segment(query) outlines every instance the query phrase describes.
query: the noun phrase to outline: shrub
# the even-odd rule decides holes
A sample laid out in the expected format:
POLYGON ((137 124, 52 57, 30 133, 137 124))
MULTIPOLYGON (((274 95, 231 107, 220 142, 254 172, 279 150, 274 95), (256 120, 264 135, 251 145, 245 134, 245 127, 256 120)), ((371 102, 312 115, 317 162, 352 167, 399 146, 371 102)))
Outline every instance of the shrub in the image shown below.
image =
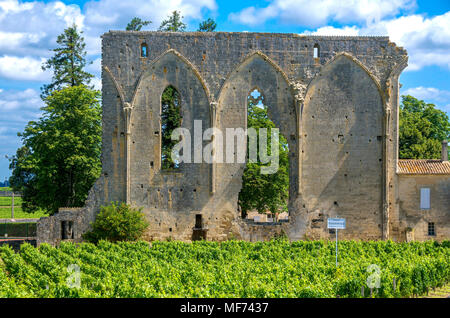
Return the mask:
POLYGON ((83 235, 83 239, 96 244, 99 240, 106 240, 114 242, 119 241, 135 241, 142 237, 143 234, 149 224, 145 219, 142 209, 133 208, 124 203, 111 202, 109 206, 102 206, 100 212, 97 216, 95 222, 92 223, 92 230, 83 235))

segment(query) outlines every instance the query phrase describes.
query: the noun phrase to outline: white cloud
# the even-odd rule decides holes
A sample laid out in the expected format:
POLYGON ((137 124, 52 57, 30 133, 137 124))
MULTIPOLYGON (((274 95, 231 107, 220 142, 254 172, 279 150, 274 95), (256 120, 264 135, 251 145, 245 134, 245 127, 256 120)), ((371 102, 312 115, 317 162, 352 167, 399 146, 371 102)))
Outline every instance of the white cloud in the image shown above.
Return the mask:
POLYGON ((154 29, 158 27, 161 21, 167 17, 172 11, 177 10, 187 19, 198 19, 202 17, 202 11, 206 9, 214 11, 218 8, 215 0, 169 0, 165 1, 155 0, 139 0, 133 1, 111 0, 102 0, 98 1, 91 1, 85 4, 86 25, 91 29, 100 28, 102 33, 108 30, 108 27, 113 27, 116 29, 124 29, 129 21, 136 16, 152 21, 151 28, 154 29))
POLYGON ((2 113, 2 117, 10 123, 12 118, 20 118, 19 122, 28 122, 27 118, 23 118, 22 113, 30 111, 34 113, 40 113, 40 108, 44 105, 42 100, 41 100, 39 92, 33 89, 26 89, 21 91, 13 90, 0 90, 0 112, 2 113))
POLYGON ((420 87, 410 88, 402 92, 402 94, 407 95, 411 95, 419 99, 426 100, 424 101, 430 100, 442 102, 446 102, 450 103, 450 91, 445 90, 441 90, 433 87, 428 87, 418 86, 420 87))
POLYGON ((78 5, 67 5, 60 1, 54 1, 46 3, 42 1, 24 2, 16 0, 0 0, 0 64, 0 76, 12 79, 29 80, 48 80, 36 67, 42 60, 52 56, 51 49, 56 47, 56 38, 66 28, 74 23, 78 25, 83 32, 89 59, 96 58, 101 52, 101 35, 111 29, 123 30, 131 19, 136 16, 146 20, 153 20, 150 29, 156 29, 162 20, 174 10, 180 10, 186 21, 201 18, 205 10, 217 10, 216 0, 139 0, 133 1, 111 0, 90 1, 85 4, 83 13, 78 5), (27 67, 31 67, 28 75, 24 72, 27 67))
POLYGON ((391 17, 396 15, 403 11, 407 11, 413 9, 416 5, 416 0, 342 0, 338 1, 332 0, 274 0, 265 8, 248 7, 236 13, 231 13, 229 17, 231 21, 246 25, 259 25, 265 23, 268 19, 277 18, 281 22, 310 27, 317 27, 325 24, 330 21, 334 21, 344 23, 370 23, 375 22, 387 17, 391 17))
POLYGON ((20 2, 16 0, 4 0, 0 2, 0 54, 13 54, 19 56, 27 56, 32 55, 47 56, 50 54, 49 50, 55 46, 56 37, 66 27, 74 23, 82 27, 84 18, 78 5, 67 5, 59 1, 46 3, 38 1, 30 2, 20 2))
POLYGON ((9 79, 22 80, 43 81, 47 81, 51 79, 51 73, 48 71, 44 71, 40 68, 45 61, 45 58, 36 59, 32 57, 21 57, 9 56, 5 55, 7 56, 0 57, 0 76, 9 79))
POLYGON ((417 87, 411 88, 401 91, 401 95, 410 95, 420 100, 423 100, 428 103, 432 103, 436 105, 440 109, 450 114, 450 91, 446 90, 442 90, 432 87, 426 87, 421 86, 417 87))
POLYGON ((91 83, 94 87, 94 89, 99 90, 103 89, 102 88, 102 83, 101 78, 97 77, 96 77, 91 80, 91 83))
POLYGON ((93 63, 86 66, 86 71, 93 74, 97 76, 101 76, 101 58, 97 58, 92 62, 93 63))
POLYGON ((15 12, 13 13, 25 11, 32 9, 34 5, 33 3, 25 3, 19 4, 19 2, 15 0, 2 0, 0 3, 0 9, 5 13, 10 13, 15 12))
POLYGON ((412 71, 419 70, 426 66, 432 65, 436 65, 450 69, 450 12, 433 17, 427 18, 421 15, 411 15, 373 23, 363 27, 351 26, 346 26, 339 28, 328 26, 319 28, 314 31, 306 31, 302 34, 325 35, 349 35, 353 36, 362 35, 388 35, 391 41, 407 49, 409 57, 409 65, 406 71, 412 71))
POLYGON ((302 34, 320 35, 325 36, 329 35, 342 36, 355 36, 359 35, 360 30, 355 26, 346 26, 342 28, 337 28, 330 26, 326 26, 324 27, 319 28, 315 31, 306 31, 302 34))
POLYGON ((9 79, 19 80, 48 81, 50 77, 48 72, 43 72, 41 69, 42 62, 53 53, 49 50, 56 46, 56 38, 66 27, 75 23, 82 27, 84 18, 78 6, 74 5, 67 5, 59 1, 46 3, 37 1, 31 2, 20 2, 16 0, 2 0, 0 3, 0 76, 9 79))
POLYGON ((277 10, 270 6, 260 9, 253 7, 248 7, 237 13, 231 13, 229 17, 233 22, 236 22, 244 25, 253 26, 262 24, 269 19, 276 17, 278 14, 277 10))
POLYGON ((5 155, 11 156, 15 154, 16 150, 21 144, 20 138, 17 135, 18 132, 23 132, 25 126, 29 121, 38 119, 41 113, 40 109, 44 104, 39 95, 39 92, 33 89, 17 90, 0 89, 0 146, 0 159, 4 159, 4 160, 0 162, 0 177, 3 178, 9 176, 8 162, 5 158, 5 155))
POLYGON ((411 15, 381 22, 377 24, 371 25, 361 30, 361 34, 385 34, 389 35, 390 39, 398 45, 403 46, 407 49, 410 57, 408 70, 417 70, 429 65, 438 65, 450 68, 450 12, 430 18, 427 18, 420 15, 411 15))

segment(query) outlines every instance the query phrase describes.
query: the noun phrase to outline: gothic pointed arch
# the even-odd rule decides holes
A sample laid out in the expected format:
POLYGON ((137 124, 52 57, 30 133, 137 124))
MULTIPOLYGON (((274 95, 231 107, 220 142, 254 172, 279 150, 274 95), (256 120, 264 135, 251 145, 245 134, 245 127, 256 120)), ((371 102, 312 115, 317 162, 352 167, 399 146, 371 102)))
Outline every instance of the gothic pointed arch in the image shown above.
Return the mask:
MULTIPOLYGON (((230 104, 224 101, 225 98, 234 94, 229 94, 233 91, 241 94, 236 102, 240 104, 245 108, 246 103, 246 99, 249 93, 256 87, 266 96, 266 101, 269 105, 269 112, 273 120, 277 126, 287 126, 282 124, 283 120, 290 116, 295 116, 297 111, 293 99, 293 93, 288 78, 283 70, 265 54, 259 51, 255 51, 246 56, 227 76, 219 91, 218 100, 218 112, 222 111, 230 104), (279 100, 280 97, 283 101, 279 100)), ((286 132, 291 129, 286 127, 286 132)))
POLYGON ((107 66, 103 66, 103 69, 108 76, 107 76, 111 81, 113 85, 113 86, 117 92, 118 96, 120 99, 123 108, 125 103, 125 99, 123 89, 119 83, 117 81, 112 73, 107 66))
POLYGON ((242 66, 252 59, 256 57, 258 57, 265 61, 273 67, 281 76, 288 84, 289 80, 287 76, 283 70, 271 59, 265 54, 263 52, 259 51, 255 51, 246 55, 237 65, 227 76, 225 81, 221 87, 219 91, 219 96, 220 96, 226 84, 230 79, 232 77, 233 73, 238 72, 241 66, 242 66))
MULTIPOLYGON (((135 187, 148 190, 148 194, 142 192, 142 196, 151 195, 156 208, 166 208, 168 203, 167 196, 171 197, 170 204, 172 209, 183 209, 182 200, 177 200, 178 196, 185 195, 187 201, 195 201, 194 197, 188 195, 194 191, 193 187, 201 187, 210 188, 211 177, 204 177, 211 174, 209 165, 202 163, 194 163, 194 147, 182 151, 191 151, 192 163, 181 163, 175 171, 165 171, 162 167, 162 94, 170 86, 177 91, 179 101, 177 103, 181 118, 179 128, 189 130, 193 139, 195 123, 200 123, 204 131, 211 126, 209 91, 198 71, 188 60, 175 50, 168 50, 149 64, 139 77, 134 96, 132 100, 133 110, 131 117, 131 156, 135 158, 131 163, 131 188, 135 187), (182 189, 172 193, 167 184, 176 184, 182 189), (146 170, 146 173, 138 173, 146 170)), ((200 200, 196 200, 200 202, 191 202, 193 206, 201 204, 200 200)))
MULTIPOLYGON (((289 189, 290 195, 289 201, 294 200, 298 182, 298 119, 293 91, 285 72, 267 56, 261 52, 256 51, 245 57, 228 75, 219 92, 218 98, 217 127, 224 132, 228 129, 247 129, 247 106, 249 94, 256 88, 264 97, 264 104, 267 105, 268 115, 271 120, 287 140, 289 145, 289 159, 290 185, 289 189)), ((236 202, 239 194, 239 187, 229 187, 234 184, 242 184, 242 179, 245 163, 235 162, 226 166, 218 165, 217 175, 224 176, 217 186, 217 191, 232 191, 232 195, 236 195, 236 202)), ((224 145, 231 141, 224 136, 224 145)), ((223 154, 227 153, 224 148, 223 154)))
POLYGON ((193 73, 197 78, 201 84, 206 94, 209 102, 210 100, 210 94, 209 89, 201 75, 194 65, 186 58, 180 53, 174 49, 169 49, 162 54, 156 58, 144 69, 139 77, 136 85, 136 89, 133 95, 132 102, 133 104, 135 100, 143 79, 151 73, 151 71, 155 69, 155 65, 157 65, 160 61, 165 59, 169 56, 173 56, 174 59, 178 59, 182 62, 186 64, 186 65, 193 73))
MULTIPOLYGON (((330 217, 341 217, 351 220, 357 217, 360 222, 377 225, 365 230, 364 236, 376 239, 381 238, 383 218, 385 161, 384 141, 385 137, 385 104, 384 95, 377 80, 364 65, 347 53, 340 53, 324 65, 308 86, 302 116, 301 192, 306 211, 319 211, 323 215, 330 217), (366 204, 362 207, 355 204, 361 198, 365 198, 366 204), (318 163, 317 158, 322 158, 318 163)), ((363 230, 352 226, 348 220, 348 228, 356 233, 363 230)))
POLYGON ((384 104, 386 100, 386 98, 379 81, 376 77, 362 62, 352 55, 346 52, 340 52, 336 54, 323 65, 321 69, 321 72, 314 77, 310 83, 310 84, 321 74, 322 70, 327 68, 330 64, 332 64, 337 60, 344 58, 346 58, 354 63, 364 71, 372 80, 376 86, 379 92, 384 104))

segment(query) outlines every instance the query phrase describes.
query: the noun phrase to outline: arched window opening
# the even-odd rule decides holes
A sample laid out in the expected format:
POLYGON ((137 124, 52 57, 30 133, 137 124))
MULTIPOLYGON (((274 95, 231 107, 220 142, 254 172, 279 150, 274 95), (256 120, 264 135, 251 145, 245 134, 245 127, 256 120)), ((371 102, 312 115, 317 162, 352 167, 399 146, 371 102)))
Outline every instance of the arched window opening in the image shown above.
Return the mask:
POLYGON ((289 180, 289 149, 287 140, 283 135, 279 134, 278 157, 268 162, 263 157, 272 157, 272 129, 277 128, 268 115, 268 107, 265 103, 264 96, 259 89, 255 88, 249 94, 247 100, 247 129, 254 128, 256 135, 252 142, 249 134, 247 140, 247 161, 242 180, 242 188, 239 194, 238 204, 240 209, 242 218, 248 219, 257 222, 276 223, 288 220, 289 180), (274 167, 274 161, 278 161, 278 169, 275 168, 271 173, 263 172, 262 167, 274 167), (253 162, 248 159, 256 157, 248 152, 252 150, 258 149, 257 162, 253 162), (261 154, 261 141, 266 143, 267 155, 261 154), (262 129, 266 129, 267 141, 261 138, 262 129), (250 144, 256 140, 257 146, 250 144))
POLYGON ((313 57, 316 59, 320 57, 320 48, 318 44, 316 43, 314 46, 313 53, 313 57))
POLYGON ((177 90, 172 86, 168 86, 163 92, 161 98, 161 169, 165 170, 178 169, 179 165, 178 159, 172 158, 172 150, 174 146, 178 141, 173 141, 171 138, 172 132, 177 128, 181 126, 181 99, 177 90))
POLYGON ((142 43, 141 46, 141 57, 145 58, 148 57, 148 47, 146 43, 142 43))

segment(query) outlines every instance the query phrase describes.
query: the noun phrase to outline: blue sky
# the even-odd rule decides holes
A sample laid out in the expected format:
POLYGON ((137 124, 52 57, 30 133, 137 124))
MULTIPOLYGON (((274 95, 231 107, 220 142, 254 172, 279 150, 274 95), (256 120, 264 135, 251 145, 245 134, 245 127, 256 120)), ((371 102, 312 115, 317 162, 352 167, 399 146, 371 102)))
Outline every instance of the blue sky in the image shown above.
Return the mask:
POLYGON ((43 61, 51 56, 50 49, 55 47, 56 37, 70 24, 75 23, 82 28, 87 45, 88 59, 94 62, 87 69, 96 76, 94 84, 100 88, 100 35, 109 30, 123 29, 134 15, 153 22, 146 30, 155 30, 171 11, 180 9, 190 30, 196 30, 199 22, 211 16, 218 22, 218 31, 286 32, 291 33, 329 35, 388 35, 392 41, 406 48, 409 54, 409 67, 401 74, 402 92, 435 104, 441 109, 450 114, 450 0, 268 0, 260 1, 238 0, 150 0, 40 1, 0 0, 0 181, 10 176, 9 163, 4 155, 13 156, 21 143, 17 133, 23 130, 28 121, 38 119, 42 102, 39 97, 40 87, 51 80, 51 73, 42 71, 40 67, 43 61))

